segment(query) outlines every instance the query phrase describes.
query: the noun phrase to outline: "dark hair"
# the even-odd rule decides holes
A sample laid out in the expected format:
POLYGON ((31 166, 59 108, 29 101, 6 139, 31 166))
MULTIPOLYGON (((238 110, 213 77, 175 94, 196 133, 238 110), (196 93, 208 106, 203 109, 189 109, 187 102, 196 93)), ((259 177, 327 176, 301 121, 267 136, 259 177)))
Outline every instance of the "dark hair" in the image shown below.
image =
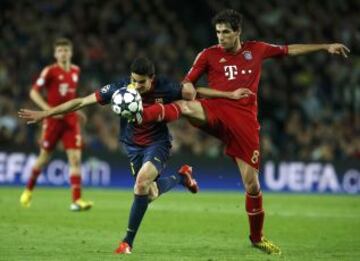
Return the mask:
POLYGON ((242 24, 242 20, 243 20, 242 16, 238 11, 231 9, 227 9, 218 13, 213 17, 212 22, 213 26, 216 26, 216 24, 229 24, 234 31, 241 31, 242 24))
POLYGON ((138 57, 136 58, 135 58, 131 65, 131 72, 134 73, 141 75, 146 75, 150 77, 152 77, 155 73, 155 67, 152 61, 145 57, 138 57))
POLYGON ((67 38, 59 38, 55 40, 53 45, 54 47, 55 48, 59 46, 69 46, 71 49, 73 46, 71 40, 70 40, 67 38))

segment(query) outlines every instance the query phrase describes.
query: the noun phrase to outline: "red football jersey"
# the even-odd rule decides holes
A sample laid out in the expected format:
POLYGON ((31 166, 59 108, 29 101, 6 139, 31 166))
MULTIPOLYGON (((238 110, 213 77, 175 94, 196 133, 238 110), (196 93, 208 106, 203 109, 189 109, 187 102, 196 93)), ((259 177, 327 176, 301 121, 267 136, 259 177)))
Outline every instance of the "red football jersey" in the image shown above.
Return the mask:
MULTIPOLYGON (((80 70, 78 66, 72 65, 68 71, 65 70, 55 63, 44 68, 39 77, 33 85, 32 88, 36 90, 44 89, 46 91, 47 101, 49 105, 53 107, 75 98, 78 85, 80 70)), ((74 111, 66 114, 63 118, 55 118, 51 117, 44 120, 43 123, 43 130, 41 142, 41 146, 45 149, 50 151, 54 149, 58 141, 62 140, 65 149, 81 149, 81 137, 80 128, 77 115, 74 111)))
POLYGON ((192 67, 186 76, 184 82, 189 81, 195 84, 202 74, 207 74, 208 83, 210 88, 223 91, 232 91, 241 88, 249 88, 256 95, 250 97, 237 100, 229 100, 229 105, 238 107, 251 112, 257 115, 257 94, 261 71, 262 61, 265 59, 270 57, 286 55, 288 51, 287 45, 274 45, 261 42, 249 41, 242 43, 242 48, 235 53, 226 52, 220 45, 216 45, 203 50, 197 57, 192 67))
POLYGON ((50 106, 56 106, 60 104, 75 98, 76 96, 76 90, 78 86, 79 77, 80 73, 80 68, 75 65, 71 65, 70 70, 66 71, 57 64, 52 64, 54 65, 47 66, 41 73, 39 77, 33 85, 32 88, 38 90, 45 88, 47 96, 47 101, 50 106))

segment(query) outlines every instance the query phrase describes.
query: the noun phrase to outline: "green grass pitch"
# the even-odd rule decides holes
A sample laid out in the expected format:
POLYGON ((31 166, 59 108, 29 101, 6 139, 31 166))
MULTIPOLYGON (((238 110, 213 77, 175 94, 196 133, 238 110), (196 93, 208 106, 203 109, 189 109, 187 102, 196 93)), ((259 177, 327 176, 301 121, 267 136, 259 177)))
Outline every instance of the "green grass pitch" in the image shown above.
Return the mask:
POLYGON ((180 191, 170 192, 151 204, 136 239, 132 256, 118 256, 113 253, 126 228, 128 215, 132 199, 132 192, 124 190, 111 190, 89 189, 84 191, 85 198, 95 201, 94 208, 87 212, 71 213, 69 209, 70 194, 68 189, 59 189, 39 188, 35 191, 31 208, 27 209, 21 208, 18 201, 22 188, 0 187, 0 260, 141 260, 202 260, 206 261, 227 260, 360 260, 360 196, 265 194, 264 201, 266 212, 265 232, 268 238, 279 244, 284 254, 279 257, 266 255, 251 247, 248 240, 248 226, 243 204, 244 198, 243 193, 229 192, 202 192, 196 195, 180 191))

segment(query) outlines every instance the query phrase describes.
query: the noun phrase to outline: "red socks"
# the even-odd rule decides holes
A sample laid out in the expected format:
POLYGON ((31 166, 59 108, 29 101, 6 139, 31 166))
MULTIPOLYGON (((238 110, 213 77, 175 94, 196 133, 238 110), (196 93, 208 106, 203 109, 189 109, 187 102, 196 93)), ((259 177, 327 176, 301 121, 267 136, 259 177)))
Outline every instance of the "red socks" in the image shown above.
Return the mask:
POLYGON ((264 211, 262 207, 262 193, 260 192, 256 195, 251 195, 247 193, 246 194, 246 210, 248 215, 250 228, 250 237, 252 242, 256 243, 260 241, 261 241, 262 236, 262 232, 264 220, 264 211))
MULTIPOLYGON (((74 202, 80 198, 81 198, 81 176, 79 175, 71 175, 70 177, 70 181, 72 193, 72 198, 73 202, 74 202)), ((31 191, 32 191, 36 184, 37 179, 41 172, 41 170, 39 169, 33 168, 31 174, 31 176, 26 186, 27 189, 31 191)))
POLYGON ((144 108, 142 118, 143 116, 142 124, 147 123, 159 121, 169 122, 174 121, 180 118, 181 114, 181 110, 179 105, 175 103, 165 104, 157 103, 155 104, 150 106, 146 108, 144 108))
POLYGON ((81 198, 81 176, 79 175, 71 175, 70 178, 70 182, 72 193, 72 198, 73 202, 81 198))
POLYGON ((38 176, 40 175, 41 171, 40 169, 33 168, 31 174, 30 179, 29 179, 27 184, 26 187, 28 190, 32 191, 36 184, 38 176))

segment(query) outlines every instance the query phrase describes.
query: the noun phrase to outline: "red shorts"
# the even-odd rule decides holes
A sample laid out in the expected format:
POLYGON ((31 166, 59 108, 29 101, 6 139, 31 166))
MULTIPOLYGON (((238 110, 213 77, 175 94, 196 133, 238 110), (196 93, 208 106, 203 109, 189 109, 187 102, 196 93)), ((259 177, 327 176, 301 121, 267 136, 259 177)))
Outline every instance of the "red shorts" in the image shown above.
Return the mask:
POLYGON ((41 147, 48 151, 52 151, 55 147, 58 141, 61 140, 65 149, 81 149, 82 145, 80 126, 78 119, 76 114, 69 117, 68 115, 61 119, 52 118, 48 118, 43 121, 42 130, 41 147))
POLYGON ((210 134, 218 138, 225 144, 225 152, 228 156, 241 159, 253 167, 259 170, 260 152, 260 145, 259 136, 260 126, 257 120, 256 114, 238 107, 234 101, 222 99, 204 99, 199 100, 205 112, 207 119, 207 124, 197 127, 210 134))

